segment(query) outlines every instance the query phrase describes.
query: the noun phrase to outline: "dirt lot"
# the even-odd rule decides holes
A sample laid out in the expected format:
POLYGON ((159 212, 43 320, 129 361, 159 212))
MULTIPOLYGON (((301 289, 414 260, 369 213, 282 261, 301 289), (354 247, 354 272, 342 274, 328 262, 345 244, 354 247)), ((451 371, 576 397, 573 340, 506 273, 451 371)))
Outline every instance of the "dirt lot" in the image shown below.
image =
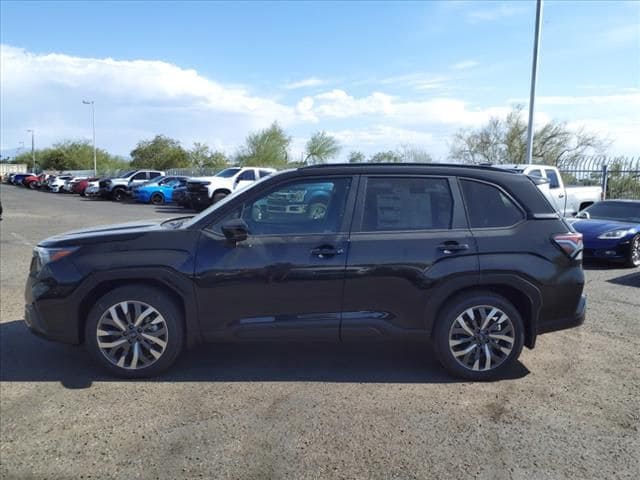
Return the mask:
POLYGON ((496 383, 474 384, 454 381, 443 374, 431 355, 420 345, 208 345, 185 355, 167 376, 151 381, 118 381, 106 377, 81 348, 49 343, 28 333, 23 323, 23 288, 33 244, 50 235, 84 226, 171 215, 176 209, 86 200, 77 197, 36 192, 3 185, 0 190, 5 219, 0 223, 1 315, 1 419, 0 474, 4 478, 368 478, 602 479, 637 478, 640 467, 640 272, 626 269, 591 267, 587 269, 588 320, 581 328, 540 337, 535 351, 526 350, 509 378, 496 383))

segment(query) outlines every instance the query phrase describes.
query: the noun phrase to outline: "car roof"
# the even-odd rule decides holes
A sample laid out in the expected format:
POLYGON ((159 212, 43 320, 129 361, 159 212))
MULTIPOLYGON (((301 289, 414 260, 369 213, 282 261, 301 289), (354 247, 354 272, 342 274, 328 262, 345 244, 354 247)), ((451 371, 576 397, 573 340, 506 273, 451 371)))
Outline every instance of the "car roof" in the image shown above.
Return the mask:
POLYGON ((482 176, 494 174, 512 176, 515 172, 506 169, 489 166, 471 165, 448 163, 333 163, 331 164, 323 164, 300 167, 296 170, 305 173, 319 173, 324 174, 329 172, 334 173, 364 174, 369 173, 379 174, 380 173, 413 173, 417 172, 422 173, 436 174, 482 176))

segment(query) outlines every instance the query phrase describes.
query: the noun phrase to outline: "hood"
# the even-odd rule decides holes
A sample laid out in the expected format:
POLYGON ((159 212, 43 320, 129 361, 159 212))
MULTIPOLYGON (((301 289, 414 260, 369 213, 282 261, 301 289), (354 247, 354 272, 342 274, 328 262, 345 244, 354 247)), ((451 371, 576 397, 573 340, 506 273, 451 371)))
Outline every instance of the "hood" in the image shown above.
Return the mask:
POLYGON ((585 236, 597 236, 609 231, 621 229, 636 229, 636 232, 640 227, 638 224, 602 219, 577 219, 571 222, 571 224, 575 230, 581 233, 585 236))
POLYGON ((161 224, 167 220, 151 220, 147 221, 140 221, 87 228, 68 232, 48 238, 39 243, 39 246, 46 247, 57 247, 96 243, 107 241, 128 240, 140 235, 151 230, 156 230, 162 228, 161 224))

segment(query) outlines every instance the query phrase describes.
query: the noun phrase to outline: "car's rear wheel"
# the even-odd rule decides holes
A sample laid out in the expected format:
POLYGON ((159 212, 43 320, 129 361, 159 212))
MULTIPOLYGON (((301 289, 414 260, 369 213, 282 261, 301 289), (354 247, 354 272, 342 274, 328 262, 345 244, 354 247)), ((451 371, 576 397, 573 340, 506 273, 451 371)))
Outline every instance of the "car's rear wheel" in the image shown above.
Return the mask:
POLYGON ((124 200, 126 193, 124 189, 120 188, 115 188, 112 193, 112 197, 114 201, 120 202, 124 200))
POLYGON ((152 204, 157 205, 159 205, 164 204, 164 197, 162 194, 162 193, 157 192, 152 195, 150 200, 152 204))
POLYGON ((524 343, 524 327, 521 316, 516 308, 506 299, 490 292, 477 292, 469 295, 459 296, 447 304, 437 321, 434 340, 437 356, 444 368, 451 374, 457 377, 477 381, 498 379, 519 357, 524 343))
POLYGON ((129 378, 143 378, 157 375, 172 365, 182 350, 184 334, 180 309, 162 292, 152 287, 140 286, 126 286, 111 291, 98 300, 90 312, 85 327, 85 339, 88 349, 101 365, 116 375, 129 378))
POLYGON ((635 236, 634 236, 630 243, 630 247, 628 252, 626 264, 630 267, 636 267, 640 266, 640 234, 635 236))

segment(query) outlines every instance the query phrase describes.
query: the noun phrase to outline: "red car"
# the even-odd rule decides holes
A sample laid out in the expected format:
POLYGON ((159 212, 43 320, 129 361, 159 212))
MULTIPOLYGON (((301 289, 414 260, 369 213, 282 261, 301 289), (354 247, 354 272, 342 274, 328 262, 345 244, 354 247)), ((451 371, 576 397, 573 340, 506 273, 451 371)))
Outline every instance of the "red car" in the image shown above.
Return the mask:
POLYGON ((37 189, 39 186, 39 176, 33 175, 29 175, 22 180, 23 185, 28 188, 31 189, 37 189))
POLYGON ((98 177, 89 177, 91 178, 84 179, 79 181, 73 185, 73 189, 72 192, 84 196, 84 193, 90 181, 91 182, 96 181, 100 178, 98 177))

